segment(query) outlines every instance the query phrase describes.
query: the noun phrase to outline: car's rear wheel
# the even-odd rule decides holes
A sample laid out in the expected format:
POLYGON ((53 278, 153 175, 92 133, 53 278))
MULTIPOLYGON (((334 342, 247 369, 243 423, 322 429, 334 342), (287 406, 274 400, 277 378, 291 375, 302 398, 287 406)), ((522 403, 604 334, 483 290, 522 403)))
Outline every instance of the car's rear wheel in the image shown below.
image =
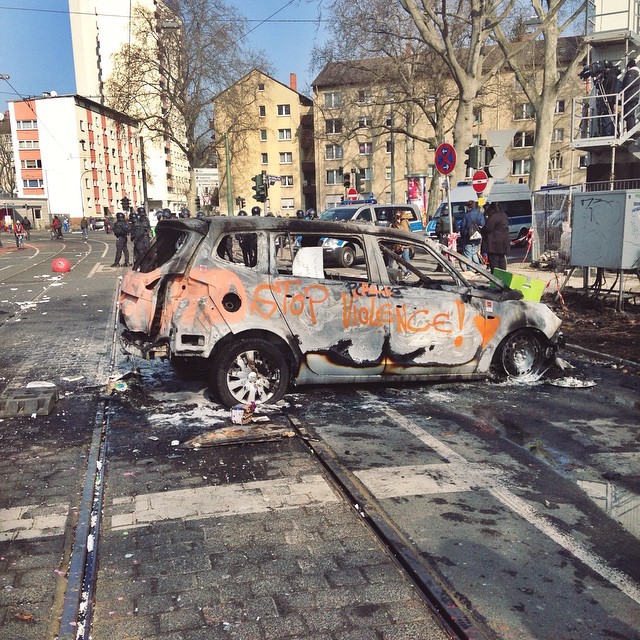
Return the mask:
POLYGON ((501 344, 496 354, 494 362, 500 372, 510 378, 516 379, 531 378, 537 378, 544 372, 546 365, 546 349, 539 335, 529 330, 519 330, 506 337, 501 344))
POLYGON ((216 358, 212 371, 212 381, 214 388, 223 404, 230 407, 236 404, 248 404, 253 402, 257 404, 274 403, 281 399, 286 392, 289 380, 289 367, 285 355, 275 346, 261 338, 247 338, 232 344, 216 358))
POLYGON ((350 267, 354 264, 355 260, 355 252, 353 248, 349 246, 346 246, 341 249, 340 258, 340 263, 342 267, 350 267))

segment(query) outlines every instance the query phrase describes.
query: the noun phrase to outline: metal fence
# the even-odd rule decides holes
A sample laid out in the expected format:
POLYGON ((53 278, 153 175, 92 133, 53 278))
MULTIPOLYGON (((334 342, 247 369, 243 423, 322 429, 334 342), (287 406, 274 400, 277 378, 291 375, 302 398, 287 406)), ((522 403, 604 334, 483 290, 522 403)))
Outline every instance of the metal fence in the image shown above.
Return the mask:
POLYGON ((543 189, 532 194, 532 224, 534 241, 532 251, 532 260, 538 260, 543 256, 550 260, 557 260, 561 249, 562 232, 569 232, 571 224, 571 203, 573 194, 583 190, 583 185, 543 189))

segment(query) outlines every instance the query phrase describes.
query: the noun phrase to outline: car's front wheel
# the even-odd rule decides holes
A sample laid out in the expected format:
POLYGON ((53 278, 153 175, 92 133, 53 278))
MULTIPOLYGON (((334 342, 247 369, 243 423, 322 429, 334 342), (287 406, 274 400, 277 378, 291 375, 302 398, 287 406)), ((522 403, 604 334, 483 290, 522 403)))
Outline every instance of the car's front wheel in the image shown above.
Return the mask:
POLYGON ((220 400, 223 404, 230 407, 236 404, 248 404, 253 402, 257 404, 274 403, 281 399, 286 392, 289 380, 289 367, 285 355, 272 344, 261 338, 242 339, 231 345, 215 361, 212 371, 212 382, 220 400))
POLYGON ((546 349, 540 337, 534 332, 527 330, 520 330, 511 334, 504 339, 497 351, 494 362, 500 373, 505 374, 510 378, 518 379, 529 378, 536 378, 544 373, 546 366, 546 349))
POLYGON ((342 248, 340 256, 340 262, 341 266, 346 268, 350 267, 354 264, 355 260, 355 252, 353 248, 349 246, 346 246, 342 248))

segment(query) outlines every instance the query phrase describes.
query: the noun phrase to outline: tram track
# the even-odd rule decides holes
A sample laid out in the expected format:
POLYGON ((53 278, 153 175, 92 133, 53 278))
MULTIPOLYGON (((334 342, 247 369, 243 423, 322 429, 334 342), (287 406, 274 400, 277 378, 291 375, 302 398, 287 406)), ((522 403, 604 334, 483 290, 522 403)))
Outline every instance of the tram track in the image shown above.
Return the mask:
MULTIPOLYGON (((62 609, 58 640, 86 640, 90 638, 97 574, 97 562, 103 509, 105 477, 107 464, 106 456, 110 423, 110 399, 105 396, 99 402, 94 423, 75 535, 68 572, 67 583, 62 609)), ((119 277, 112 304, 111 335, 108 368, 108 372, 111 376, 115 370, 117 350, 117 310, 121 279, 119 277)))
POLYGON ((302 441, 332 480, 334 486, 343 498, 360 517, 412 584, 437 620, 453 640, 493 640, 497 637, 487 627, 481 628, 477 621, 472 622, 456 601, 436 579, 420 559, 414 550, 410 541, 398 529, 378 505, 375 499, 362 483, 339 462, 330 447, 305 427, 294 417, 286 415, 302 441))

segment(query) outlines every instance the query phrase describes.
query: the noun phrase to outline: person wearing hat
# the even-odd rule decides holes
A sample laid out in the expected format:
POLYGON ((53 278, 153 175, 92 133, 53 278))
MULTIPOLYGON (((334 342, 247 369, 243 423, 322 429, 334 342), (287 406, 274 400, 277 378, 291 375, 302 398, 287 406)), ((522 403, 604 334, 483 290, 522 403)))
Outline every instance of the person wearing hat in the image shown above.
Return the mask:
POLYGON ((622 79, 623 103, 623 109, 625 126, 627 131, 631 130, 635 125, 637 120, 636 113, 639 100, 640 84, 640 69, 638 69, 635 59, 630 59, 627 64, 627 69, 622 79))

